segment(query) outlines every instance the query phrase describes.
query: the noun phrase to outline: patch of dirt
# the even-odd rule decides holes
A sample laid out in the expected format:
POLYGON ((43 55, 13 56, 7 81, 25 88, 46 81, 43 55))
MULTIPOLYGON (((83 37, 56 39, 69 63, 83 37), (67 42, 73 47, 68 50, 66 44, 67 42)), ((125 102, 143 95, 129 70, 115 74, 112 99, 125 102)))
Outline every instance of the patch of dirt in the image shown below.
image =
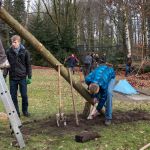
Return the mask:
MULTIPOLYGON (((28 122, 24 122, 23 125, 22 131, 25 136, 28 136, 32 134, 43 134, 41 133, 48 134, 54 136, 62 136, 66 134, 69 134, 72 130, 72 132, 91 131, 93 127, 100 126, 104 126, 104 116, 99 116, 95 118, 92 120, 88 120, 80 114, 78 117, 79 119, 79 126, 76 126, 75 122, 75 118, 73 114, 69 115, 67 115, 67 125, 65 128, 63 125, 59 127, 57 127, 56 123, 56 119, 54 116, 47 118, 39 120, 35 120, 28 122)), ((148 121, 150 121, 150 113, 140 110, 133 110, 128 112, 114 111, 113 113, 113 117, 112 124, 119 124, 137 121, 143 120, 148 121)))

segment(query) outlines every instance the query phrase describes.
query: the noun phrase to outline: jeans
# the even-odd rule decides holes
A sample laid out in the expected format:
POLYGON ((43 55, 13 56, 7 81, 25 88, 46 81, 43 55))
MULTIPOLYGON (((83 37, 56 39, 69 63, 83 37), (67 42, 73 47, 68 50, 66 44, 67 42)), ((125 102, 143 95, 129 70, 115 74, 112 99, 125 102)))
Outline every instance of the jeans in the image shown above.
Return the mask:
POLYGON ((107 95, 107 99, 105 105, 105 118, 108 119, 112 119, 112 102, 113 92, 112 94, 115 83, 116 79, 111 79, 108 86, 107 95))
POLYGON ((21 92, 22 102, 22 112, 24 113, 28 112, 28 103, 27 88, 27 84, 26 79, 16 80, 14 80, 10 79, 10 93, 14 104, 17 112, 18 114, 19 115, 20 115, 19 110, 17 95, 18 87, 19 85, 20 94, 21 92))
POLYGON ((74 74, 75 73, 74 68, 76 66, 70 66, 69 68, 72 73, 74 74))

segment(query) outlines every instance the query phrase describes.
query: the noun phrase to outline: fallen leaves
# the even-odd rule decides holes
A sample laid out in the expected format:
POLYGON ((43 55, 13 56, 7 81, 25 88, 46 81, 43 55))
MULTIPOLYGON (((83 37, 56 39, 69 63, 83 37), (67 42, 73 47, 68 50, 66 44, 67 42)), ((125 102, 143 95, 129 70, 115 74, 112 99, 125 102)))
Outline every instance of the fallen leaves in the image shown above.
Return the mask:
MULTIPOLYGON (((126 78, 130 84, 134 87, 139 88, 149 88, 150 86, 150 71, 149 73, 145 73, 137 76, 133 75, 126 77, 126 78)), ((117 79, 119 80, 125 78, 124 76, 124 72, 120 71, 122 72, 118 72, 117 75, 117 79)))

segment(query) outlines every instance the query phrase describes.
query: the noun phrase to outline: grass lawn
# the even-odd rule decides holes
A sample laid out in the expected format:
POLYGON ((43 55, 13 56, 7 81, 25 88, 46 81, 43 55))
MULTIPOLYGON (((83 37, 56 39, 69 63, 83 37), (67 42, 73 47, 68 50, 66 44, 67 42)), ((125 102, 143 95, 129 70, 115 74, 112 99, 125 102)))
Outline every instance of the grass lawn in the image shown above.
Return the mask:
MULTIPOLYGON (((82 117, 82 113, 84 106, 85 100, 76 92, 74 92, 74 96, 76 100, 76 104, 79 120, 80 125, 78 128, 75 124, 75 121, 73 111, 72 101, 71 94, 71 90, 69 85, 62 77, 62 97, 64 109, 64 112, 67 117, 67 127, 57 127, 56 124, 55 114, 58 112, 59 99, 58 90, 58 84, 57 73, 52 69, 34 69, 33 72, 33 81, 31 85, 28 85, 29 107, 29 112, 31 113, 31 117, 27 118, 21 116, 21 120, 23 124, 22 132, 26 143, 26 147, 25 150, 135 150, 139 149, 145 145, 150 142, 150 104, 148 101, 144 102, 132 102, 124 100, 120 100, 120 97, 114 97, 113 106, 114 113, 113 114, 113 122, 111 126, 107 127, 103 125, 104 117, 98 117, 93 120, 87 120, 82 117), (75 135, 85 130, 98 132, 100 134, 100 138, 83 143, 78 143, 74 141, 75 135)), ((0 119, 0 150, 15 150, 19 148, 11 146, 11 142, 15 140, 14 136, 10 135, 9 124, 8 120, 0 119)), ((2 104, 0 101, 0 112, 5 112, 2 104)), ((77 82, 80 80, 79 75, 74 75, 77 82)), ((20 109, 21 111, 21 101, 19 96, 20 109)))

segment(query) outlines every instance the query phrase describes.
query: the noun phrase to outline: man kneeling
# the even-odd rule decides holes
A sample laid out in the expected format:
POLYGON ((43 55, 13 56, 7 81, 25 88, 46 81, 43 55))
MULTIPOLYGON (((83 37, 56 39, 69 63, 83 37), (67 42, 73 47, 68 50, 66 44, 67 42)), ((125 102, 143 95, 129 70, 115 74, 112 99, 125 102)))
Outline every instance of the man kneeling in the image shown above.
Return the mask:
POLYGON ((89 116, 88 120, 89 119, 92 119, 100 113, 104 105, 105 107, 105 125, 109 125, 111 124, 112 116, 112 93, 115 82, 115 72, 113 68, 105 65, 98 67, 89 74, 85 79, 86 84, 88 85, 89 93, 90 93, 92 98, 94 99, 94 103, 98 102, 98 106, 97 104, 95 111, 94 108, 90 115, 92 116, 92 118, 89 116))

